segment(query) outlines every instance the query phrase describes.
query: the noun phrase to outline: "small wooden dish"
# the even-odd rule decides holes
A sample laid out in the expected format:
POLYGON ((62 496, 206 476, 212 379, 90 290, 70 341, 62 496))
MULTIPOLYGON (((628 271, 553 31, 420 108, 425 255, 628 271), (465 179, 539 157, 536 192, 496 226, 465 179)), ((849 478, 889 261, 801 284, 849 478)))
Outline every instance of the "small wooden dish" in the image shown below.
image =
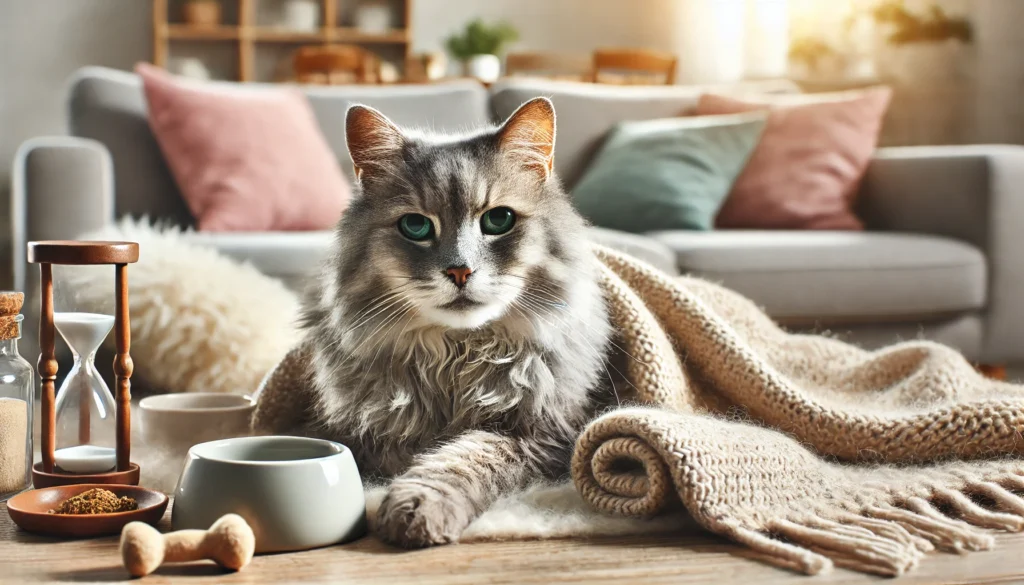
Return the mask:
POLYGON ((140 521, 154 525, 161 519, 167 507, 169 498, 161 492, 136 486, 103 484, 79 484, 51 487, 27 491, 8 500, 7 510, 14 523, 28 532, 57 537, 92 537, 119 534, 124 525, 133 521, 140 521), (102 488, 110 491, 119 497, 126 496, 136 499, 139 508, 132 511, 107 514, 77 515, 55 514, 47 513, 69 498, 94 488, 102 488))

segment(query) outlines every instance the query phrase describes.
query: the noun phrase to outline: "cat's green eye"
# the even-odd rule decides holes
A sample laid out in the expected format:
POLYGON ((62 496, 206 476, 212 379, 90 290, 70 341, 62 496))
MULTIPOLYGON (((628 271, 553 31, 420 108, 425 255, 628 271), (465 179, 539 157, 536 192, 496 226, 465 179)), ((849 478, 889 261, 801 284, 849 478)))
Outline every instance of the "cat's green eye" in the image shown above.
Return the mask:
POLYGON ((508 232, 514 226, 516 218, 513 210, 507 207, 499 207, 486 211, 481 218, 481 228, 484 234, 491 235, 500 235, 508 232))
POLYGON ((434 231, 432 221, 428 218, 420 214, 406 214, 399 219, 398 226, 400 232, 407 238, 414 241, 422 241, 431 237, 434 231))

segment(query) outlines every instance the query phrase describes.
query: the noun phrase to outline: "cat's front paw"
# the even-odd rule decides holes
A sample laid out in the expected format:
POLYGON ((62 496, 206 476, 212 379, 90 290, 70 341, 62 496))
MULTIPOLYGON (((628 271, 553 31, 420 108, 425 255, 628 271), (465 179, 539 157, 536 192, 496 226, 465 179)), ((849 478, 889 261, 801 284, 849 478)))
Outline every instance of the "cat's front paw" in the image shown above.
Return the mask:
POLYGON ((457 542, 462 532, 471 521, 471 507, 465 498, 451 490, 441 490, 417 482, 396 480, 389 489, 378 510, 377 531, 384 540, 405 548, 417 548, 457 542))

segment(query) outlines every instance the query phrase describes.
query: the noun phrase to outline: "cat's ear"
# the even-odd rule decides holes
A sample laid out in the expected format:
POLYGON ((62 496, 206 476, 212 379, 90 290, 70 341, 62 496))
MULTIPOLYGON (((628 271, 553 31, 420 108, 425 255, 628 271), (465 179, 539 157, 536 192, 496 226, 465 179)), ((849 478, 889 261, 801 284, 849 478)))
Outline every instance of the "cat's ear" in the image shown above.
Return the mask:
POLYGON ((552 102, 548 98, 538 97, 527 102, 518 108, 501 127, 498 132, 499 149, 518 160, 524 167, 537 172, 545 180, 552 172, 556 129, 555 114, 552 102))
POLYGON ((354 105, 349 108, 346 117, 346 136, 348 149, 354 165, 357 179, 361 177, 363 173, 381 167, 392 165, 401 152, 405 139, 398 127, 377 110, 363 105, 354 105))

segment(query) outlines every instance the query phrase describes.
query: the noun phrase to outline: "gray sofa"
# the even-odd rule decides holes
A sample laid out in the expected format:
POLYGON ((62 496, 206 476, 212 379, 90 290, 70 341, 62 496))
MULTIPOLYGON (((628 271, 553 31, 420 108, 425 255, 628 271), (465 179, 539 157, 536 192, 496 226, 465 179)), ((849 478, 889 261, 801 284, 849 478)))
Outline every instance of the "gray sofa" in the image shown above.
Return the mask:
MULTIPOLYGON (((859 211, 870 229, 864 233, 715 231, 650 233, 642 236, 592 229, 593 239, 631 253, 670 273, 692 273, 720 282, 754 299, 779 321, 795 329, 827 329, 869 347, 923 335, 958 348, 971 359, 990 364, 1024 362, 1024 176, 1024 147, 972 146, 880 149, 870 166, 862 188, 859 211)), ((68 105, 69 137, 32 139, 23 146, 16 161, 13 200, 14 267, 17 288, 30 291, 36 271, 26 271, 24 256, 26 240, 72 238, 128 214, 190 225, 192 220, 147 125, 139 80, 133 74, 98 68, 85 68, 71 81, 68 105)), ((723 87, 622 87, 536 80, 507 80, 487 90, 470 81, 436 85, 316 87, 305 89, 331 147, 351 177, 351 167, 344 141, 343 120, 347 106, 358 101, 379 108, 401 124, 452 130, 472 128, 503 118, 528 99, 542 94, 552 98, 559 116, 555 169, 570 190, 607 131, 618 121, 682 115, 704 91, 763 92, 794 91, 786 82, 723 87)), ((311 271, 330 241, 328 232, 318 233, 194 233, 193 238, 297 286, 311 271)))

